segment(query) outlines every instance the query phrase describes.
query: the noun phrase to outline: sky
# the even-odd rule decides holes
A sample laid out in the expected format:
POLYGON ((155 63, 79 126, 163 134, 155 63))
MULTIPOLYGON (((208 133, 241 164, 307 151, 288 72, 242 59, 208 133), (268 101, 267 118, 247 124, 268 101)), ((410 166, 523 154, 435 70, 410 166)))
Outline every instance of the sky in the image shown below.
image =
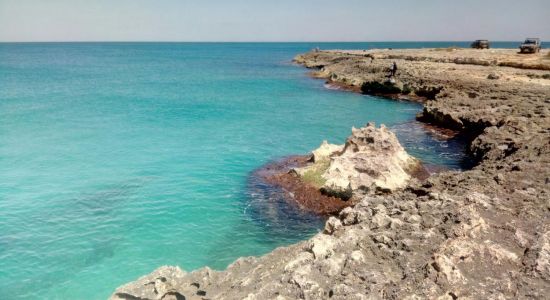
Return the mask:
POLYGON ((510 41, 522 40, 527 37, 538 37, 550 41, 550 0, 309 0, 0 0, 0 42, 19 41, 461 41, 479 39, 510 41))

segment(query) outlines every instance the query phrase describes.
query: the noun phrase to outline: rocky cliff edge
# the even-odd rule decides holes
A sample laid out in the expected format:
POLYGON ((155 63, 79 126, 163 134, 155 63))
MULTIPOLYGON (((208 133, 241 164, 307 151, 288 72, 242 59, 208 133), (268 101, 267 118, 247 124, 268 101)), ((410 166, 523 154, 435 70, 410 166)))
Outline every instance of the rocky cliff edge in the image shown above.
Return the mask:
POLYGON ((498 63, 502 52, 515 61, 535 61, 546 65, 547 50, 532 56, 520 56, 512 50, 492 52, 485 50, 473 51, 424 49, 420 50, 320 51, 312 52, 297 57, 297 62, 315 69, 317 77, 367 93, 381 94, 396 98, 420 99, 424 101, 424 109, 419 118, 424 121, 456 129, 471 136, 470 151, 477 163, 473 169, 462 172, 442 172, 420 182, 411 181, 405 188, 390 195, 366 195, 354 208, 348 207, 328 220, 324 230, 309 240, 287 247, 279 248, 264 256, 239 259, 222 272, 205 268, 189 273, 170 267, 164 267, 116 290, 111 299, 451 299, 549 299, 550 295, 550 81, 547 69, 540 67, 498 63), (392 82, 388 82, 388 67, 395 61, 399 68, 392 82), (492 63, 479 63, 466 57, 479 54, 492 63))

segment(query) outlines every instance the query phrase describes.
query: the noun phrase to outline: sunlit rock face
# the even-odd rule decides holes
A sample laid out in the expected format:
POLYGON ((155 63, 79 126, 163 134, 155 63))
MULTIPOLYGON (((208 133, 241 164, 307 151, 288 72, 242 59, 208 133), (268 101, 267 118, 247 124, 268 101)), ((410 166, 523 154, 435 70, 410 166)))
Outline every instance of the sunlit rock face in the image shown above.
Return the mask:
POLYGON ((377 129, 372 122, 360 129, 352 128, 352 134, 347 140, 342 152, 330 158, 330 165, 322 176, 326 181, 322 188, 328 192, 337 194, 349 192, 362 194, 380 191, 390 192, 404 187, 411 178, 410 171, 418 166, 419 161, 407 154, 395 135, 383 125, 377 129))
POLYGON ((325 140, 319 148, 312 152, 313 163, 305 167, 295 169, 295 172, 307 181, 311 181, 327 194, 337 196, 346 200, 352 197, 381 192, 391 192, 405 187, 411 178, 411 171, 419 166, 419 161, 408 154, 400 144, 395 135, 382 124, 378 129, 372 122, 359 129, 352 128, 352 134, 343 145, 328 144, 325 140))

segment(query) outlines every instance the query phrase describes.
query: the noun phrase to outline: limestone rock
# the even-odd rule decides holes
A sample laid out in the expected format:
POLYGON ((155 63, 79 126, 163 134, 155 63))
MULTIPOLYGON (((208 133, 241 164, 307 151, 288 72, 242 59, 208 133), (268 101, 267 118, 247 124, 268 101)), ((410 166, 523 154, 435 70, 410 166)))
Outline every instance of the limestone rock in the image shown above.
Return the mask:
POLYGON ((326 222, 324 232, 328 234, 332 234, 338 230, 342 227, 342 222, 338 219, 334 217, 330 217, 328 221, 326 222))
POLYGON ((341 145, 329 144, 325 139, 320 146, 316 150, 312 151, 313 159, 314 162, 318 162, 324 160, 329 159, 331 155, 340 151, 342 151, 343 147, 343 145, 341 145))
POLYGON ((342 221, 342 224, 347 225, 345 226, 357 224, 361 222, 366 219, 366 213, 360 210, 355 209, 350 207, 346 207, 340 212, 339 216, 342 221))
POLYGON ((526 251, 526 256, 524 259, 523 264, 527 266, 531 271, 533 273, 545 279, 550 281, 550 231, 545 231, 547 232, 540 233, 537 239, 531 248, 526 251))
POLYGON ((536 246, 536 250, 538 251, 537 256, 536 262, 535 269, 543 278, 550 279, 550 231, 549 231, 541 235, 536 246))
POLYGON ((408 154, 399 143, 396 136, 382 124, 379 129, 371 122, 365 127, 352 130, 352 134, 347 140, 341 154, 337 154, 332 157, 328 168, 322 176, 326 181, 322 188, 330 194, 346 194, 351 190, 353 194, 370 193, 382 191, 393 191, 405 187, 411 177, 408 173, 420 163, 408 154))
POLYGON ((496 73, 491 73, 486 77, 491 80, 495 80, 500 79, 500 75, 496 73))
POLYGON ((325 235, 317 235, 311 242, 309 247, 310 251, 314 254, 315 259, 322 259, 327 258, 332 255, 333 251, 334 244, 334 240, 329 236, 325 235))
POLYGON ((164 266, 157 269, 153 272, 121 287, 119 287, 111 297, 110 300, 143 299, 150 299, 152 300, 161 299, 179 300, 187 298, 182 294, 181 285, 186 273, 178 267, 164 266))

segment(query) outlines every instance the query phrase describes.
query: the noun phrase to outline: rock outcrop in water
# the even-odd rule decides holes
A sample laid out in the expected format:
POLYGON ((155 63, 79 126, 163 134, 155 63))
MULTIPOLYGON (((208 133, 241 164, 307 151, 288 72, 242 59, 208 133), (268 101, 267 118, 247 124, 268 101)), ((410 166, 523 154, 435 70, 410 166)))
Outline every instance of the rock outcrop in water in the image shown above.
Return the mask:
POLYGON ((383 125, 378 129, 372 122, 360 129, 352 128, 352 134, 347 140, 345 145, 332 145, 325 142, 317 149, 313 151, 313 164, 295 170, 304 180, 311 180, 309 174, 318 174, 319 180, 313 180, 322 183, 320 189, 325 193, 347 200, 353 196, 360 197, 369 194, 394 191, 405 187, 410 179, 412 171, 419 168, 420 162, 409 155, 399 143, 396 136, 383 125))
POLYGON ((424 49, 420 50, 324 51, 308 53, 297 57, 297 62, 320 69, 317 75, 342 85, 348 85, 370 93, 385 93, 375 86, 390 84, 397 88, 390 93, 391 97, 427 99, 420 120, 455 129, 471 136, 470 151, 478 163, 473 169, 462 172, 442 172, 422 181, 410 181, 406 188, 388 195, 370 195, 363 198, 356 206, 343 209, 338 216, 329 219, 323 232, 306 241, 287 247, 279 248, 262 257, 241 258, 220 273, 206 268, 182 275, 157 276, 153 274, 149 278, 119 289, 113 294, 114 299, 160 299, 166 287, 158 282, 168 282, 172 297, 176 292, 188 299, 450 299, 549 299, 550 295, 550 92, 548 49, 529 56, 515 54, 514 50, 455 50, 424 49), (387 69, 394 60, 399 67, 393 83, 387 81, 387 69))

